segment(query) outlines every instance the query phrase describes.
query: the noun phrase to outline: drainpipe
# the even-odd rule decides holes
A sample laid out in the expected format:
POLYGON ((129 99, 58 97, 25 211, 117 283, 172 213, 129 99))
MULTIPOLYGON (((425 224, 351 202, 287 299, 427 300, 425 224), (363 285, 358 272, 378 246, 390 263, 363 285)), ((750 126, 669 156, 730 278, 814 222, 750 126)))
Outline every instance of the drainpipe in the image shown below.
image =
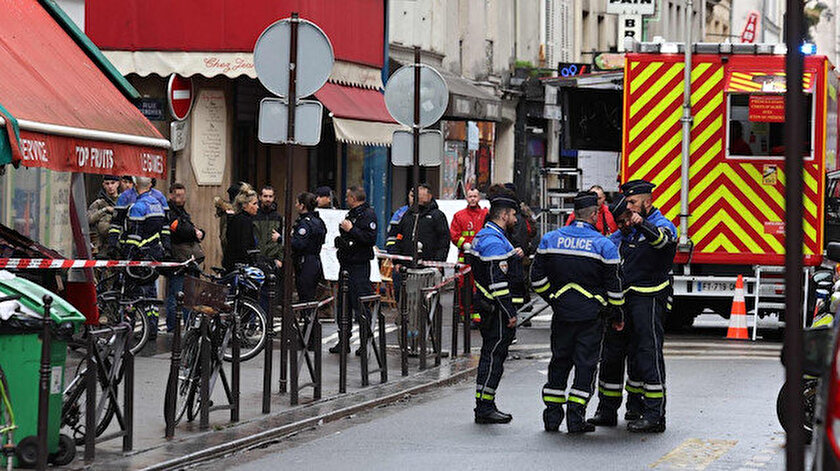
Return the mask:
POLYGON ((690 136, 693 119, 691 112, 691 81, 692 59, 693 23, 691 16, 693 12, 693 0, 687 0, 685 12, 685 29, 686 33, 685 48, 684 89, 683 114, 681 120, 683 133, 682 142, 680 210, 680 232, 678 250, 683 251, 690 251, 691 243, 688 233, 689 201, 689 178, 690 156, 690 136))

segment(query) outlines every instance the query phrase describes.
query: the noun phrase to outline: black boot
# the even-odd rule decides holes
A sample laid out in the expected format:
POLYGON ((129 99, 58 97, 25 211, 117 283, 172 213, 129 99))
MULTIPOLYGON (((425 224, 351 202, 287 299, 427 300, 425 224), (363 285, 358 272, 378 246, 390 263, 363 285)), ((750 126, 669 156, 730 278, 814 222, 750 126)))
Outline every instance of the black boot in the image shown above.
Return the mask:
POLYGON ((629 423, 627 427, 628 431, 635 433, 661 433, 665 431, 666 427, 664 417, 656 421, 645 418, 642 418, 629 423))
POLYGON ((595 425, 585 422, 585 405, 574 403, 567 403, 567 429, 569 434, 579 434, 593 432, 596 430, 595 425))
MULTIPOLYGON (((339 340, 339 343, 329 349, 329 353, 336 354, 340 353, 341 349, 341 343, 339 340)), ((345 350, 348 354, 350 351, 349 344, 348 346, 345 350)))
POLYGON ((599 407, 596 411, 595 415, 591 418, 587 420, 587 423, 597 426, 609 427, 613 427, 617 426, 617 411, 609 411, 604 408, 599 407))
POLYGON ((555 405, 551 406, 548 406, 543 412, 544 429, 548 432, 558 432, 565 415, 561 405, 555 405))
POLYGON ((474 419, 476 424, 504 424, 509 423, 512 419, 512 415, 501 412, 497 409, 494 402, 477 400, 475 409, 474 410, 474 419))
POLYGON ((627 410, 624 417, 625 421, 631 422, 634 421, 638 420, 642 418, 642 414, 639 412, 627 410))

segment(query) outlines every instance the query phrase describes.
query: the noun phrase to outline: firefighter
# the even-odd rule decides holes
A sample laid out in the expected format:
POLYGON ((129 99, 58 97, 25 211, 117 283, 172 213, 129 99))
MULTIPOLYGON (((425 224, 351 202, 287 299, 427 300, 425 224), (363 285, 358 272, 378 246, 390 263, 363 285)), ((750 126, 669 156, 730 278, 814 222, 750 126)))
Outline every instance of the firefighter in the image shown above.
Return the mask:
POLYGON ((491 187, 490 207, 488 221, 475 237, 472 245, 465 255, 473 271, 477 290, 476 304, 482 318, 481 328, 482 344, 477 374, 476 405, 474 412, 475 422, 481 424, 498 424, 511 422, 512 416, 497 409, 495 402, 496 391, 503 372, 503 364, 515 335, 516 313, 513 307, 510 288, 511 284, 522 279, 521 251, 514 248, 505 235, 506 230, 514 225, 519 204, 514 194, 500 186, 491 187))
POLYGON ((310 302, 315 300, 317 287, 323 273, 320 257, 321 249, 324 243, 327 231, 325 224, 316 211, 316 196, 311 193, 302 193, 298 196, 297 207, 299 215, 294 224, 291 243, 294 263, 296 287, 298 294, 299 302, 310 302))
POLYGON ((546 407, 543 413, 545 431, 556 432, 567 414, 567 431, 571 434, 592 432, 596 427, 585 421, 586 405, 592 395, 600 347, 604 332, 603 316, 610 320, 616 329, 622 329, 621 306, 624 301, 618 272, 620 261, 615 245, 595 228, 598 212, 598 198, 594 192, 581 192, 574 199, 576 222, 546 234, 540 242, 533 266, 532 277, 534 290, 548 302, 552 309, 551 340, 552 357, 548 369, 548 380, 541 393, 546 407), (567 396, 567 382, 573 366, 575 370, 574 380, 567 396))
MULTIPOLYGON (((466 197, 467 207, 455 213, 450 228, 450 238, 452 242, 459 250, 458 262, 464 263, 464 248, 471 245, 479 229, 483 227, 488 211, 487 209, 479 206, 481 196, 478 189, 474 188, 467 191, 466 197)), ((475 326, 481 321, 479 312, 472 312, 470 315, 472 325, 475 326)), ((463 283, 469 279, 462 277, 458 279, 458 288, 463 290, 463 283)), ((462 299, 461 311, 463 316, 464 299, 462 299)))
POLYGON ((663 342, 664 330, 663 321, 671 291, 671 271, 676 249, 677 228, 652 205, 652 191, 655 185, 643 180, 631 180, 622 185, 621 190, 627 201, 627 210, 631 212, 628 222, 631 230, 622 234, 620 240, 620 253, 622 260, 622 273, 626 296, 625 310, 631 327, 631 377, 641 381, 644 400, 642 417, 628 424, 628 431, 640 433, 660 433, 665 431, 665 411, 666 399, 663 342))
MULTIPOLYGON (((622 387, 626 389, 628 395, 624 419, 629 422, 640 419, 643 406, 642 383, 631 376, 624 384, 625 364, 632 362, 629 349, 632 328, 627 321, 622 330, 606 329, 599 365, 598 392, 599 399, 596 413, 588 422, 593 425, 613 427, 617 425, 617 413, 622 401, 622 387)), ((628 224, 630 213, 627 209, 627 202, 623 195, 608 209, 614 217, 618 230, 609 237, 620 250, 620 246, 622 235, 629 232, 631 228, 628 224)), ((628 372, 633 373, 633 368, 627 367, 628 372)))

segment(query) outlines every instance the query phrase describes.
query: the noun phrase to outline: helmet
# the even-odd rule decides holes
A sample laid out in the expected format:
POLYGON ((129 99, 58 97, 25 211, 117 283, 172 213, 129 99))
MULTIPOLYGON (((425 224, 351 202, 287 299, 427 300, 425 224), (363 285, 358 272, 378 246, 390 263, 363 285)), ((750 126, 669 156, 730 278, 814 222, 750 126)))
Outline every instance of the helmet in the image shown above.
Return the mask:
POLYGON ((254 287, 254 289, 258 289, 263 284, 265 280, 265 276, 264 272, 260 269, 255 267, 245 267, 243 270, 244 279, 251 283, 254 287))

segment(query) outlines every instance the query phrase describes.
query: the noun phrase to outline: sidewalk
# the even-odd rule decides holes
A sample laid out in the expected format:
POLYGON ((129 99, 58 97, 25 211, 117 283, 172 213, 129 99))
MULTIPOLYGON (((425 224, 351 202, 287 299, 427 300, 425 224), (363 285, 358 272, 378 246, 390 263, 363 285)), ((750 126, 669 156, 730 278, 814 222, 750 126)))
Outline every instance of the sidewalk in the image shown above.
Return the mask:
MULTIPOLYGON (((313 403, 311 387, 300 391, 300 406, 290 407, 288 393, 279 395, 279 340, 275 343, 271 414, 261 414, 263 369, 263 354, 241 365, 240 422, 231 424, 229 411, 210 412, 210 429, 200 432, 197 420, 189 424, 185 419, 176 428, 174 440, 168 441, 164 438, 163 408, 165 387, 170 363, 170 335, 160 334, 155 345, 149 345, 135 358, 134 450, 123 455, 119 439, 96 445, 96 460, 86 466, 83 460, 83 447, 77 448, 77 459, 65 469, 170 469, 209 459, 234 450, 249 447, 350 415, 369 408, 399 400, 409 394, 415 394, 431 388, 456 382, 473 374, 478 356, 463 357, 463 337, 459 335, 459 358, 443 358, 440 367, 434 367, 434 354, 427 356, 427 370, 419 372, 419 358, 409 358, 409 375, 402 378, 398 342, 399 330, 394 324, 395 312, 386 312, 388 383, 379 385, 379 373, 370 374, 370 386, 361 388, 360 359, 352 354, 358 345, 358 336, 355 328, 348 363, 347 394, 338 393, 339 356, 325 351, 335 343, 337 336, 335 324, 324 323, 322 400, 313 403)), ((444 299, 444 327, 443 340, 444 352, 450 352, 451 295, 444 299)), ((212 397, 216 405, 227 402, 220 382, 214 389, 212 397)), ((74 372, 69 366, 79 361, 79 354, 69 352, 67 377, 74 372)), ((480 346, 479 332, 471 331, 472 347, 480 346)), ((308 372, 303 365, 300 383, 309 382, 308 372)), ((115 418, 106 433, 119 430, 115 418)), ((372 354, 369 359, 371 369, 378 368, 372 354)))

